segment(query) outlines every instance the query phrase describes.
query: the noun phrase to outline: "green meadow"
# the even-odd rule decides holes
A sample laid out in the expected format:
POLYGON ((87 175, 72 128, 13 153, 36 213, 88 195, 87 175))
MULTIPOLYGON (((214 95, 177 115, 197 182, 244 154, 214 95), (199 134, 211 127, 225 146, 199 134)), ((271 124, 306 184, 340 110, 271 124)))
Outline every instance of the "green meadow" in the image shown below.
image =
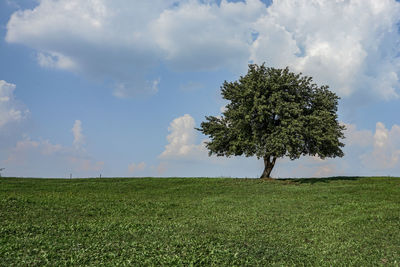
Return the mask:
POLYGON ((131 265, 151 266, 170 265, 256 266, 275 265, 361 266, 376 265, 400 266, 400 178, 385 178, 337 177, 325 179, 268 180, 252 179, 167 178, 60 179, 32 179, 0 178, 0 266, 131 265))

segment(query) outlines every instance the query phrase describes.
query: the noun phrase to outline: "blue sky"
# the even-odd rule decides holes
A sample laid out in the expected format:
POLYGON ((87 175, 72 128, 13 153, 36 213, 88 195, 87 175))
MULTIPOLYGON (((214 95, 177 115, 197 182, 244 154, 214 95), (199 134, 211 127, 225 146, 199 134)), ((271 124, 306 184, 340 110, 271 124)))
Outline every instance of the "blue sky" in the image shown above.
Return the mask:
POLYGON ((393 0, 381 0, 315 1, 303 0, 262 1, 258 0, 238 1, 155 0, 147 1, 118 0, 114 1, 96 0, 89 1, 67 0, 8 0, 0 2, 0 166, 6 168, 2 174, 8 176, 51 177, 85 177, 108 176, 204 176, 259 177, 263 164, 255 158, 223 158, 209 157, 203 143, 207 138, 194 130, 207 115, 219 115, 225 104, 218 93, 224 80, 232 81, 245 74, 248 62, 263 63, 275 67, 289 66, 292 70, 312 76, 318 84, 328 84, 340 97, 339 120, 347 125, 344 158, 321 160, 315 157, 304 157, 295 161, 280 158, 272 175, 276 177, 312 177, 342 175, 400 175, 400 70, 399 43, 400 4, 393 0))

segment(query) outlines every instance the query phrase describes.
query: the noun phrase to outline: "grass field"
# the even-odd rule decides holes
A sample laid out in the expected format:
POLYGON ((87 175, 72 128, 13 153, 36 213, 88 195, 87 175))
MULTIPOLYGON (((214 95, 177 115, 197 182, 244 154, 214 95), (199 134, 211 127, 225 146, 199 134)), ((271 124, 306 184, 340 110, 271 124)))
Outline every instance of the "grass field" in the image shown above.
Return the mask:
POLYGON ((230 179, 182 178, 160 179, 151 178, 139 179, 22 179, 0 178, 0 266, 24 265, 28 266, 43 265, 61 266, 66 265, 215 265, 323 265, 327 266, 350 265, 383 265, 400 266, 400 178, 347 178, 264 181, 247 179, 230 179))

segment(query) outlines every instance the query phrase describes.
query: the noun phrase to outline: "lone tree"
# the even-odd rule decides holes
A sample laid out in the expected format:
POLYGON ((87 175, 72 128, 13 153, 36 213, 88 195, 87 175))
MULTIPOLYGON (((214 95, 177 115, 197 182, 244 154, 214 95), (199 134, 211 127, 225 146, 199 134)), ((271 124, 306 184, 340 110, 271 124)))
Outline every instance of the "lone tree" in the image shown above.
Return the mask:
POLYGON ((255 156, 259 159, 263 157, 265 168, 260 178, 269 178, 277 158, 286 156, 293 160, 298 158, 302 155, 308 155, 317 156, 323 159, 327 157, 342 157, 344 154, 341 149, 344 145, 339 139, 344 138, 343 131, 345 127, 339 124, 336 113, 339 97, 328 89, 328 85, 319 86, 312 82, 312 78, 291 72, 288 68, 282 69, 269 68, 262 65, 251 64, 247 74, 234 82, 224 82, 221 88, 222 97, 229 101, 222 116, 206 116, 206 121, 197 129, 210 137, 210 141, 206 143, 210 155, 225 156, 229 157, 235 155, 255 156))

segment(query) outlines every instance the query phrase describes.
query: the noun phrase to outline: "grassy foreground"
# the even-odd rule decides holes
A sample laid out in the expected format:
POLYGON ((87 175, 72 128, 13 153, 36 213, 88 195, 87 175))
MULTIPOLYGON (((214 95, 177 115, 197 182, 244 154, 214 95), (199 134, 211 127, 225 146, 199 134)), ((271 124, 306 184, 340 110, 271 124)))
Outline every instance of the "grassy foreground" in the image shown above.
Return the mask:
POLYGON ((211 265, 324 265, 328 266, 349 265, 400 265, 400 178, 350 178, 267 181, 244 179, 173 178, 169 179, 80 179, 74 180, 0 178, 0 265, 7 266, 24 265, 28 266, 43 265, 61 266, 66 265, 211 265))

